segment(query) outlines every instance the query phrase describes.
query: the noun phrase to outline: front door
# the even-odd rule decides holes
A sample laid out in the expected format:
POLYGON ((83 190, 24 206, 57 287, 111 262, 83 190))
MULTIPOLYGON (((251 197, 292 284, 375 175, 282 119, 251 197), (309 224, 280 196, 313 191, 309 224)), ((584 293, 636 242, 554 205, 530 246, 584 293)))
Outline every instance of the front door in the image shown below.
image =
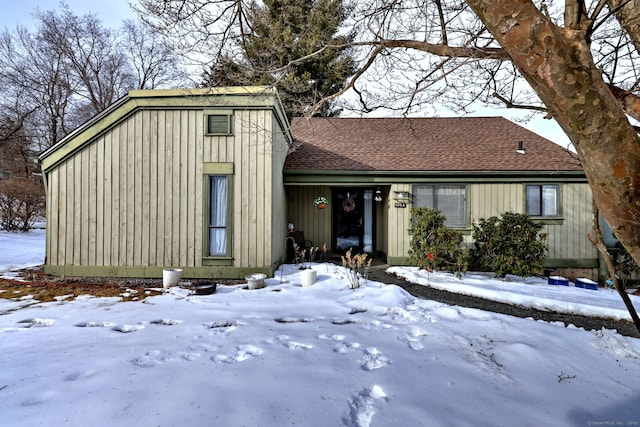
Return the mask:
POLYGON ((334 237, 333 248, 335 253, 344 253, 353 247, 353 253, 372 252, 373 240, 373 191, 368 189, 358 188, 334 188, 332 194, 333 221, 334 227, 333 233, 334 237))

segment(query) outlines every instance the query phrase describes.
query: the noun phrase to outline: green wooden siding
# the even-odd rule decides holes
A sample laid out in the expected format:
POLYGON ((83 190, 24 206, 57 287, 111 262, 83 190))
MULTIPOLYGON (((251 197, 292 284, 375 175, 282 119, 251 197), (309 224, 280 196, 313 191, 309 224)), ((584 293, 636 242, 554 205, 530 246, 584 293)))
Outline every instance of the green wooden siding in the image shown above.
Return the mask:
POLYGON ((234 165, 232 204, 232 266, 241 271, 258 271, 275 266, 284 249, 284 238, 281 244, 273 244, 273 234, 286 235, 286 220, 272 210, 285 211, 285 199, 281 173, 288 140, 271 109, 247 109, 234 111, 234 136, 204 136, 204 110, 192 109, 139 109, 71 155, 59 161, 47 172, 48 214, 47 263, 51 271, 72 271, 73 267, 86 274, 91 274, 85 267, 101 267, 95 272, 160 271, 134 267, 172 266, 193 269, 203 266, 206 218, 203 212, 206 193, 203 163, 225 163, 234 165), (272 137, 277 134, 280 154, 272 157, 272 137))
POLYGON ((202 162, 201 144, 195 143, 201 136, 201 115, 197 110, 187 111, 139 111, 68 159, 49 172, 48 182, 49 200, 49 236, 47 252, 48 262, 54 265, 196 266, 200 261, 201 236, 194 231, 203 227, 200 212, 202 193, 199 168, 202 162), (193 142, 181 144, 181 139, 193 142))
POLYGON ((270 230, 271 234, 267 244, 270 243, 271 251, 272 267, 275 268, 279 263, 284 262, 286 246, 284 237, 287 232, 287 218, 284 216, 287 211, 287 202, 284 184, 283 170, 289 145, 284 130, 279 124, 275 117, 273 117, 271 126, 272 138, 274 142, 271 148, 271 173, 265 182, 270 183, 271 199, 274 208, 270 210, 270 230))
MULTIPOLYGON (((587 183, 576 183, 566 182, 560 184, 560 199, 561 219, 546 222, 542 232, 546 234, 549 247, 548 256, 552 264, 565 267, 572 264, 576 267, 597 265, 597 252, 586 237, 586 233, 592 233, 591 212, 591 192, 587 183)), ((407 191, 412 194, 412 185, 405 183, 385 186, 384 201, 378 206, 376 228, 376 249, 386 253, 389 259, 404 263, 408 259, 411 236, 409 231, 411 227, 410 214, 412 205, 408 200, 406 208, 395 207, 395 191, 407 191)), ((469 215, 469 227, 463 230, 463 241, 468 245, 472 243, 471 224, 482 218, 498 216, 507 211, 523 213, 525 209, 524 183, 488 183, 468 184, 467 210, 469 215)), ((331 218, 330 209, 319 211, 313 207, 312 202, 317 195, 323 194, 329 196, 330 186, 297 186, 291 185, 287 187, 288 199, 288 219, 292 220, 298 229, 303 230, 306 238, 319 245, 331 239, 331 218)))
POLYGON ((391 258, 404 257, 408 255, 410 240, 409 230, 411 227, 410 215, 411 203, 406 200, 406 208, 395 208, 396 199, 394 199, 396 191, 409 192, 411 195, 412 187, 410 184, 395 184, 391 186, 387 204, 389 212, 388 237, 388 248, 387 255, 391 258))
POLYGON ((321 248, 326 243, 328 247, 331 247, 332 235, 332 218, 331 216, 332 208, 330 204, 324 209, 318 209, 314 207, 313 202, 316 197, 320 196, 324 196, 331 202, 331 189, 327 186, 292 186, 287 188, 288 205, 287 216, 287 220, 293 222, 297 230, 304 232, 305 239, 312 241, 313 245, 321 248))

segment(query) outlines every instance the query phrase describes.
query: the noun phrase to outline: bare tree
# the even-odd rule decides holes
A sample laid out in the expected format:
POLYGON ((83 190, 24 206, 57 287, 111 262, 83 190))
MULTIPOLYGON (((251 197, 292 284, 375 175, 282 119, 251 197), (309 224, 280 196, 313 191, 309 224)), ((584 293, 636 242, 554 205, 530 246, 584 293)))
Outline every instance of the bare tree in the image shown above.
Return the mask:
POLYGON ((183 85, 187 79, 185 72, 180 66, 178 57, 170 40, 161 33, 148 28, 131 20, 126 20, 123 25, 120 43, 121 50, 125 55, 135 78, 134 85, 135 89, 153 89, 161 87, 174 87, 183 85))
MULTIPOLYGON (((639 70, 638 45, 640 41, 640 0, 570 0, 562 2, 550 0, 475 0, 461 1, 429 0, 385 1, 375 3, 357 2, 347 23, 357 34, 355 41, 341 46, 322 46, 317 53, 329 48, 350 48, 359 52, 359 66, 346 88, 324 98, 316 107, 345 93, 353 93, 363 112, 390 105, 406 114, 436 100, 458 109, 464 109, 478 101, 541 112, 556 120, 576 148, 600 210, 617 237, 636 261, 640 261, 640 139, 628 116, 640 118, 638 95, 639 70)), ((238 0, 140 0, 140 11, 147 14, 147 21, 180 38, 194 52, 206 50, 223 54, 231 39, 247 34, 245 14, 253 2, 238 0)))
POLYGON ((73 14, 67 5, 62 4, 60 13, 53 11, 38 12, 34 14, 41 24, 39 32, 40 37, 46 41, 52 49, 65 59, 66 66, 73 76, 75 93, 84 100, 83 110, 90 116, 102 111, 132 87, 134 78, 130 71, 125 56, 119 52, 116 32, 103 27, 99 19, 94 15, 86 15, 79 17, 73 14))
POLYGON ((50 146, 69 132, 71 128, 67 121, 67 114, 70 108, 69 101, 74 92, 72 80, 64 57, 36 34, 32 34, 25 27, 17 27, 13 33, 6 31, 0 35, 0 79, 3 89, 0 95, 0 102, 3 109, 18 117, 30 142, 36 144, 42 149, 50 146))
POLYGON ((6 231, 28 231, 36 221, 44 216, 45 198, 40 174, 36 172, 38 167, 34 161, 35 153, 29 140, 24 133, 24 122, 25 116, 13 117, 5 111, 0 118, 0 227, 6 231))
POLYGON ((37 25, 33 32, 19 25, 14 31, 6 30, 0 34, 0 104, 5 111, 11 111, 17 116, 24 115, 24 131, 30 142, 36 144, 40 151, 50 147, 92 116, 104 109, 131 89, 149 89, 180 86, 186 79, 170 43, 167 38, 133 22, 125 22, 122 29, 117 31, 105 28, 95 15, 77 16, 62 2, 59 11, 38 11, 34 15, 37 25))

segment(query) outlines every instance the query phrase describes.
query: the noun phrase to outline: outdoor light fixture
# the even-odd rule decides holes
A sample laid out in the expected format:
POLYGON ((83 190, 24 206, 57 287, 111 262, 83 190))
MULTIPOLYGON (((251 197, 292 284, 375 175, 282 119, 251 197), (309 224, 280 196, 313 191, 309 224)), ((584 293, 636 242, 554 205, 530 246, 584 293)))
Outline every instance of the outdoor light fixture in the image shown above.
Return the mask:
POLYGON ((408 200, 410 197, 409 192, 407 191, 395 191, 395 198, 398 199, 408 200))
POLYGON ((523 141, 519 141, 518 144, 517 153, 521 154, 525 154, 525 150, 523 146, 523 141))
POLYGON ((374 200, 379 203, 380 202, 383 200, 382 193, 379 188, 375 191, 375 195, 374 200))

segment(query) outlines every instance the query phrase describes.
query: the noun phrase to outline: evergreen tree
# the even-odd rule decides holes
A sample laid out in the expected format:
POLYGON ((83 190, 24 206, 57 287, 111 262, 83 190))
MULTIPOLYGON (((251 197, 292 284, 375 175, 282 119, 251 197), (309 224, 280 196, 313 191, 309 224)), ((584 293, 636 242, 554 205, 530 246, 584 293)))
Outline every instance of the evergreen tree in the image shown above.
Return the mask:
MULTIPOLYGON (((348 51, 338 48, 329 48, 317 52, 327 45, 340 46, 352 40, 352 35, 337 35, 340 26, 346 18, 347 11, 340 0, 265 0, 263 6, 254 3, 247 17, 251 29, 250 33, 238 42, 242 52, 241 58, 237 59, 227 55, 220 56, 216 62, 203 76, 203 87, 251 85, 272 85, 278 88, 288 117, 301 116, 319 100, 340 90, 354 71, 355 64, 348 51)), ((326 104, 317 115, 328 116, 337 114, 330 104, 326 104)))

